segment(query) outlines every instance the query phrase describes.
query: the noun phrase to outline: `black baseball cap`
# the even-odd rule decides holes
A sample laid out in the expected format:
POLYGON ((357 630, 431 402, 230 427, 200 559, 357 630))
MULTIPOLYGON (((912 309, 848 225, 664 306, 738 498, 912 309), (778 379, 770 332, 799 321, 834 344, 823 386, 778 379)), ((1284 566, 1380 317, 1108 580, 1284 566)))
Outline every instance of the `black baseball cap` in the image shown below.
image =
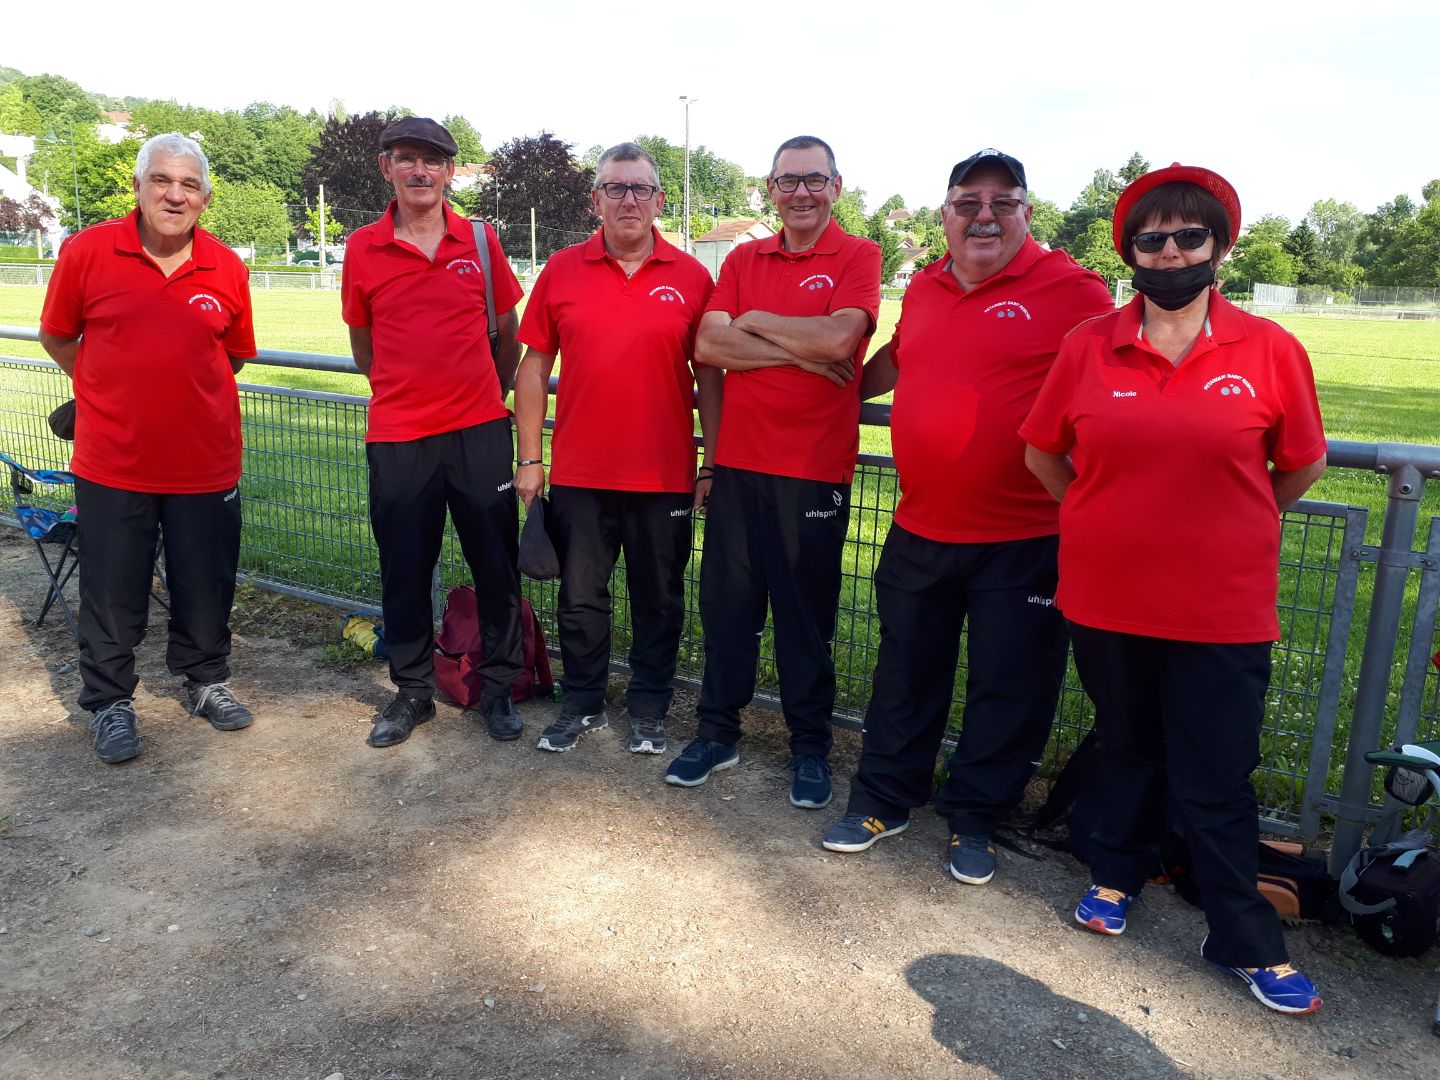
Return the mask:
POLYGON ((410 116, 395 120, 383 130, 380 137, 380 149, 387 150, 401 142, 416 142, 431 146, 447 157, 453 158, 458 153, 458 146, 446 128, 431 118, 410 116))
POLYGON ((1024 167, 1019 160, 994 148, 985 148, 955 165, 950 175, 948 187, 952 187, 963 182, 973 170, 982 165, 998 165, 1010 173, 1018 186, 1028 189, 1024 167))

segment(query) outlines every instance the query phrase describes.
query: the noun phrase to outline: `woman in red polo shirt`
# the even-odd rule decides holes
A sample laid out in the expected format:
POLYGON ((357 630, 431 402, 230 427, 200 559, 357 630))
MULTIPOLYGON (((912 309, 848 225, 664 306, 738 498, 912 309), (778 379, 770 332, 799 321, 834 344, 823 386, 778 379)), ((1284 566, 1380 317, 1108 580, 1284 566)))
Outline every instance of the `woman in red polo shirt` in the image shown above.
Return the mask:
POLYGON ((1139 178, 1122 193, 1113 217, 1115 247, 1132 270, 1137 297, 1127 307, 1083 324, 1068 337, 1022 430, 1029 466, 1061 504, 1058 605, 1071 624, 1075 662, 1095 709, 1104 782, 1093 794, 1100 806, 1092 885, 1075 910, 1077 922, 1100 933, 1118 935, 1151 865, 1172 798, 1189 844, 1209 928, 1201 955, 1244 981, 1265 1005, 1283 1012, 1309 1013, 1322 1004, 1312 982, 1289 964, 1278 916, 1256 890, 1257 803, 1249 777, 1259 761, 1259 736, 1275 638, 1280 512, 1295 502, 1324 470, 1326 445, 1308 357, 1296 338, 1274 324, 1239 311, 1214 290, 1215 272, 1241 228, 1239 199, 1230 184, 1213 171, 1176 164, 1139 178))

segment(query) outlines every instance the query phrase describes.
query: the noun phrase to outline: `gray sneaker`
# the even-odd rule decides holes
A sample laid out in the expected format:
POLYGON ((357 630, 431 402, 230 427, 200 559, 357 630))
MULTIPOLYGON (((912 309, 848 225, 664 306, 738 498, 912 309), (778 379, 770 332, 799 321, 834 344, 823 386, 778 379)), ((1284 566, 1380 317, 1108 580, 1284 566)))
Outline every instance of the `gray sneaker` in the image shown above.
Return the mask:
POLYGON ((193 715, 206 717, 215 729, 223 731, 239 730, 250 726, 254 719, 251 711, 238 701, 226 683, 221 682, 206 685, 192 684, 186 686, 186 708, 193 715))
POLYGON ((667 739, 663 717, 631 717, 631 732, 628 748, 631 753, 662 754, 667 750, 667 739))
POLYGON ((537 744, 537 749, 559 752, 569 751, 575 747, 583 733, 606 728, 610 722, 608 714, 603 708, 599 714, 581 715, 562 713, 556 721, 543 730, 537 744))

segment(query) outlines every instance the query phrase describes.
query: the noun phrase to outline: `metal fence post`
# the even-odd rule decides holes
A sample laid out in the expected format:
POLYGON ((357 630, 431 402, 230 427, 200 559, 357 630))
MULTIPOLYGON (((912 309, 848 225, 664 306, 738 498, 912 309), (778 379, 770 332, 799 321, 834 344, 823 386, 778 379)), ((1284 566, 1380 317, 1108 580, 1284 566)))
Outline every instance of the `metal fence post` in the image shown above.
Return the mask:
MULTIPOLYGON (((1374 769, 1363 759, 1366 752, 1378 748, 1408 574, 1418 559, 1412 547, 1425 478, 1413 464, 1403 463, 1392 468, 1380 547, 1350 553, 1351 557, 1377 562, 1373 596, 1359 672, 1330 860, 1331 873, 1337 875, 1360 847, 1366 823, 1372 818, 1370 793, 1374 769)), ((1382 444, 1377 469, 1389 471, 1384 461, 1386 446, 1382 444)))

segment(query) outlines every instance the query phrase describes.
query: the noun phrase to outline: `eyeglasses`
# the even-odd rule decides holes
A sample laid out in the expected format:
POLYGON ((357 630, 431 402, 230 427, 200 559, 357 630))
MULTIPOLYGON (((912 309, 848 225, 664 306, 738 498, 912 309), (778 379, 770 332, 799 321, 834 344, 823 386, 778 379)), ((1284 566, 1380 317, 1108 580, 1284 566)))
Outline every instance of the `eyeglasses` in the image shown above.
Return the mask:
POLYGON ((606 196, 613 200, 623 200, 627 193, 633 195, 637 202, 646 202, 651 200, 659 190, 656 186, 647 184, 627 184, 617 183, 604 183, 595 185, 595 190, 603 191, 606 196))
POLYGON ((802 182, 807 190, 811 192, 818 192, 824 189, 836 177, 816 172, 799 176, 792 174, 785 174, 769 178, 778 190, 784 193, 792 193, 796 191, 802 182))
POLYGON ((411 170, 421 165, 430 172, 437 172, 443 170, 448 163, 449 159, 443 156, 433 154, 420 156, 410 153, 386 153, 389 160, 398 168, 404 170, 411 170))
POLYGON ((1213 233, 1210 228, 1191 227, 1169 232, 1159 231, 1149 231, 1135 234, 1131 239, 1137 251, 1144 253, 1157 253, 1163 249, 1167 240, 1173 238, 1178 249, 1187 251, 1199 249, 1213 233))
POLYGON ((952 200, 948 204, 955 215, 964 218, 972 218, 978 215, 985 206, 989 206, 994 216, 999 217, 1013 216, 1026 204, 1021 200, 1010 198, 994 199, 988 203, 972 199, 952 200))

